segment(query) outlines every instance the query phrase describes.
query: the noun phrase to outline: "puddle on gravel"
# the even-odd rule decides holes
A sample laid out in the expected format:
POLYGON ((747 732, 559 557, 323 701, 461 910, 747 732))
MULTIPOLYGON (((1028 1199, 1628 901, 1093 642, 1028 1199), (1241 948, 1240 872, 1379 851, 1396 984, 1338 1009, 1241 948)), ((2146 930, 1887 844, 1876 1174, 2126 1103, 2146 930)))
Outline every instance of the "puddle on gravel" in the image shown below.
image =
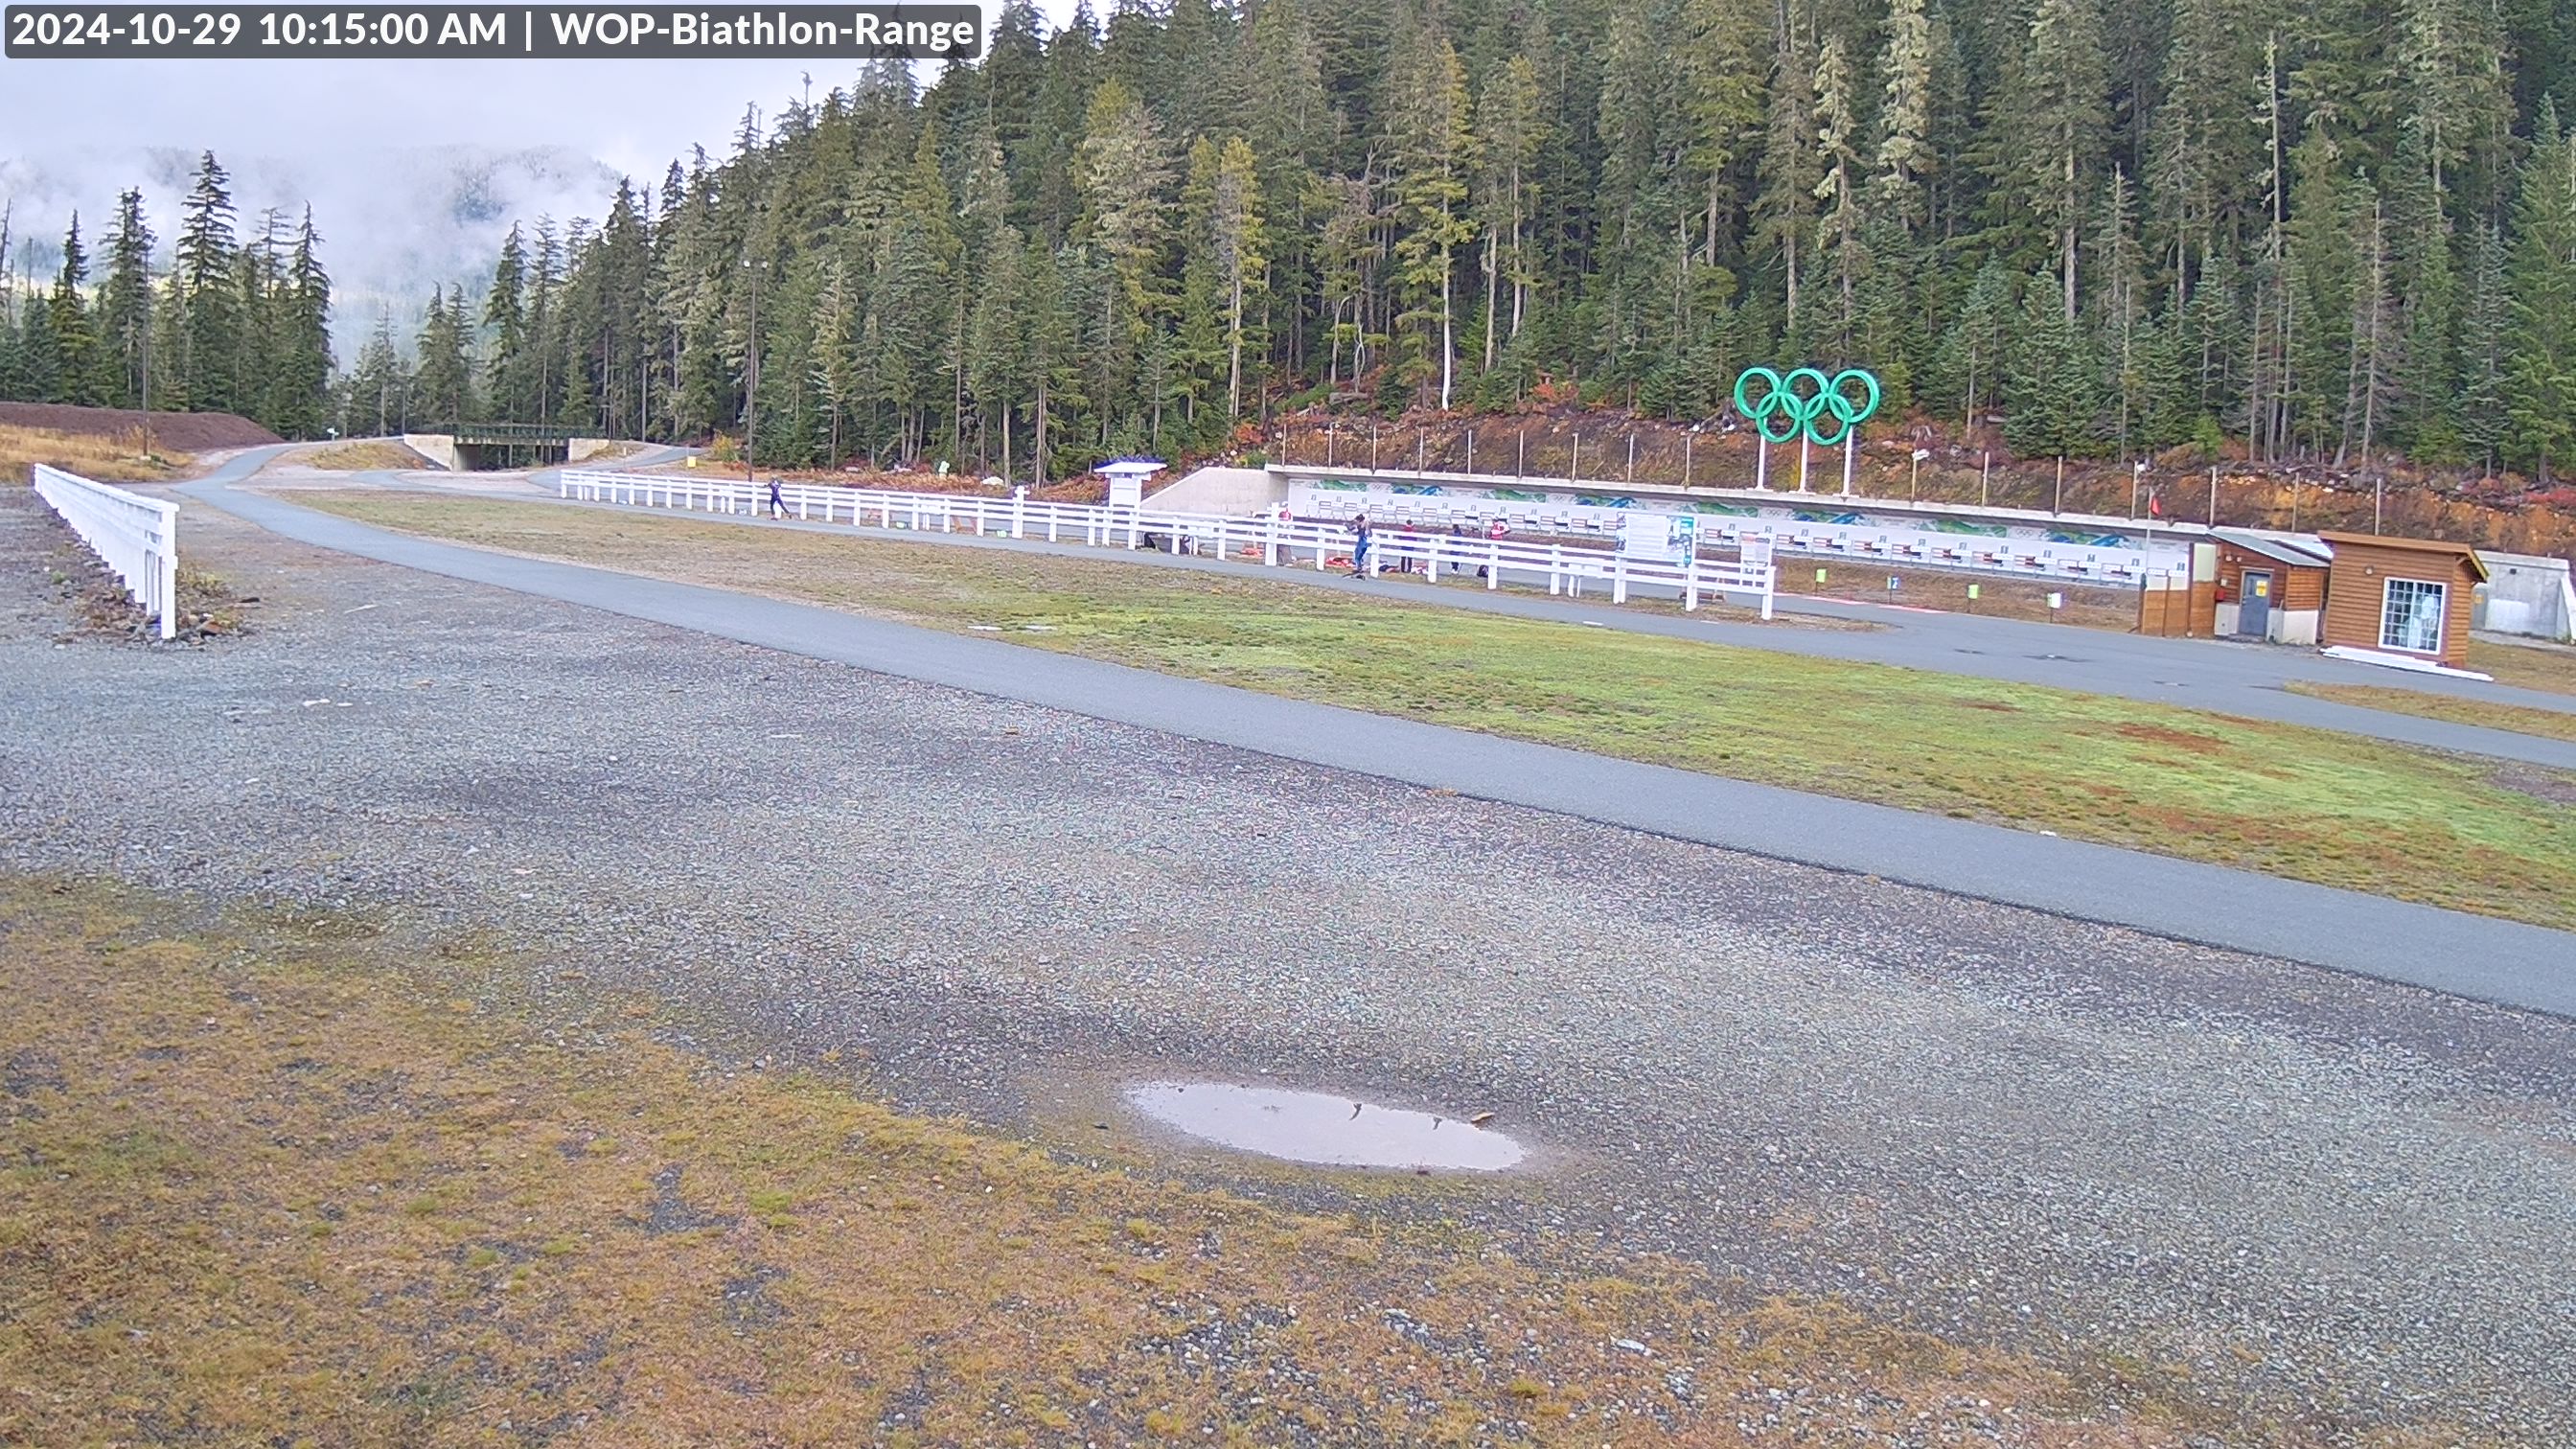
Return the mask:
POLYGON ((1382 1107, 1330 1094, 1209 1082, 1190 1083, 1159 1081, 1129 1085, 1124 1094, 1128 1104, 1154 1121, 1188 1135, 1236 1149, 1302 1163, 1330 1166, 1496 1171, 1515 1166, 1527 1152, 1510 1137, 1463 1121, 1422 1112, 1382 1107))

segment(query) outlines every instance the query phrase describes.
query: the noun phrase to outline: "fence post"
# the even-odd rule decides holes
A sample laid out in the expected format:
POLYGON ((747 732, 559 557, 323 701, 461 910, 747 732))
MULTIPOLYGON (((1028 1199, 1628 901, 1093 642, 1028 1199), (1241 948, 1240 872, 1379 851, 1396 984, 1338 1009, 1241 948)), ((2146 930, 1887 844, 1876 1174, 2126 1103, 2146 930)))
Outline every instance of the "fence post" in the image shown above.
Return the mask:
POLYGON ((1551 545, 1549 567, 1549 592, 1551 596, 1559 595, 1562 589, 1563 551, 1562 545, 1551 545))
POLYGON ((1690 551, 1685 563, 1685 581, 1684 600, 1686 612, 1695 612, 1699 605, 1700 585, 1700 564, 1696 547, 1690 551))
POLYGON ((175 530, 176 506, 165 517, 165 522, 157 537, 159 637, 166 642, 175 636, 176 562, 175 530))
POLYGON ((1489 541, 1489 561, 1486 574, 1488 592, 1498 590, 1501 565, 1501 549, 1498 541, 1489 541))
POLYGON ((1281 529, 1279 516, 1275 510, 1268 516, 1264 552, 1265 566, 1276 567, 1280 561, 1280 543, 1281 529))
POLYGON ((1626 603, 1628 578, 1626 560, 1624 554, 1614 554, 1612 570, 1612 603, 1621 604, 1626 603))

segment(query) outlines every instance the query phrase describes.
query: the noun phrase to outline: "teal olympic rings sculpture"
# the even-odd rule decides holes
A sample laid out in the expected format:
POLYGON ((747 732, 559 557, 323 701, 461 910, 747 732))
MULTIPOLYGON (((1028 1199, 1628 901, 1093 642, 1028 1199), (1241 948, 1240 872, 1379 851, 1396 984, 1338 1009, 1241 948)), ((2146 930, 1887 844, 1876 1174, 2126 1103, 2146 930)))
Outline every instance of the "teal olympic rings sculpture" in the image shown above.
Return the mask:
POLYGON ((1738 411, 1753 422, 1765 442, 1783 445, 1803 437, 1820 447, 1837 445, 1878 409, 1882 397, 1878 380, 1867 370, 1848 369, 1829 377, 1816 367, 1798 367, 1783 377, 1771 368, 1756 366, 1742 371, 1736 382, 1732 398, 1738 411), (1766 386, 1758 398, 1748 396, 1749 385, 1759 381, 1766 386), (1864 396, 1856 401, 1847 390, 1857 384, 1864 396), (1782 420, 1776 430, 1773 418, 1782 420))

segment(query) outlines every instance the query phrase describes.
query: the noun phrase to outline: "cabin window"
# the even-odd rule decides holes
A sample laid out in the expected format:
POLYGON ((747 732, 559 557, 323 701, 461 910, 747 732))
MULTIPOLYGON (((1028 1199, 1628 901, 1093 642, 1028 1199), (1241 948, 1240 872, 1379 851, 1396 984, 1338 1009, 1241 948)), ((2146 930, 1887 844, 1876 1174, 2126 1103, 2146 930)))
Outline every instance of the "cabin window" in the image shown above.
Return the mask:
POLYGON ((2392 578, 2386 582, 2380 642, 2383 648, 2425 654, 2440 654, 2447 592, 2446 584, 2392 578))

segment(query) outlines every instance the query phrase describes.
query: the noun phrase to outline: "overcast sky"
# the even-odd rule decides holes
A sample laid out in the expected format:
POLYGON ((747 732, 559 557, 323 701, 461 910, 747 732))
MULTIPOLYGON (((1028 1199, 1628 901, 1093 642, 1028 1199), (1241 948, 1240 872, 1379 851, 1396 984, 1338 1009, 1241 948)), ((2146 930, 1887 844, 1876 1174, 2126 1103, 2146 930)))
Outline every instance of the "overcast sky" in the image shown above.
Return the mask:
MULTIPOLYGON (((422 279, 475 266, 506 223, 457 221, 456 178, 497 154, 534 152, 495 170, 488 205, 508 217, 600 215, 620 173, 651 184, 695 143, 722 154, 748 101, 769 118, 811 84, 815 98, 856 78, 856 63, 773 61, 80 61, 0 59, 0 199, 15 202, 14 235, 58 238, 72 208, 95 238, 123 186, 142 185, 165 255, 179 196, 198 151, 212 148, 236 177, 235 198, 246 222, 265 206, 294 211, 310 199, 327 240, 326 259, 353 293, 384 286, 415 289, 422 279)), ((1073 0, 1040 0, 1049 15, 1070 15, 1073 0)))

